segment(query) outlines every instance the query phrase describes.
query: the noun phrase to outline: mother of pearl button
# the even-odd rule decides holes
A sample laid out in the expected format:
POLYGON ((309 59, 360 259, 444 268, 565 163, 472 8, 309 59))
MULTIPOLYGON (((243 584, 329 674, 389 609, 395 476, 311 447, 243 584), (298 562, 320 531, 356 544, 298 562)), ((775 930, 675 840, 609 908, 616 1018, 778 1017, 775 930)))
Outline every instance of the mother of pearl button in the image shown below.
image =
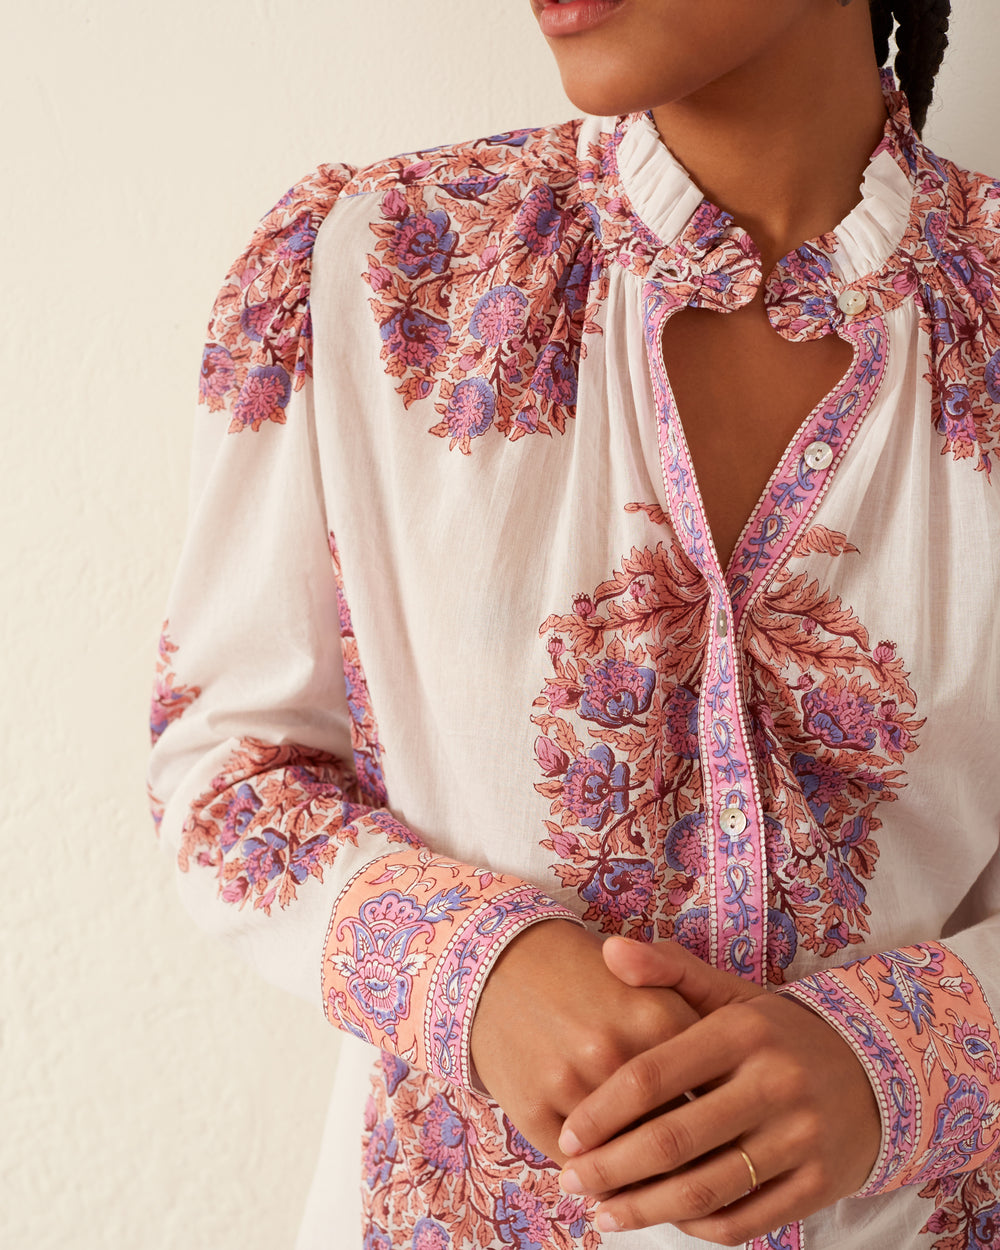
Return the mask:
POLYGON ((837 303, 841 311, 848 315, 854 316, 864 310, 867 305, 867 298, 860 290, 848 289, 842 292, 838 298, 837 303))
POLYGON ((803 459, 810 470, 820 471, 829 467, 833 458, 833 451, 829 444, 821 441, 815 441, 808 445, 803 454, 803 459))

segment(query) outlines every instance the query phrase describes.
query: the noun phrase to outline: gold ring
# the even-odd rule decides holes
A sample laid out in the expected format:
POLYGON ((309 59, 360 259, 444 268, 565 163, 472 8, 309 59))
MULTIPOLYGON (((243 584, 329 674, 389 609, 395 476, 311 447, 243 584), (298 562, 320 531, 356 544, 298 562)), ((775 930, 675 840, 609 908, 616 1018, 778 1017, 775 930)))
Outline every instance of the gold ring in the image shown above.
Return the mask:
POLYGON ((740 1146, 735 1146, 735 1148, 742 1158, 748 1170, 750 1181, 750 1186, 746 1193, 749 1194, 755 1192, 759 1186, 757 1171, 752 1161, 746 1152, 740 1146))

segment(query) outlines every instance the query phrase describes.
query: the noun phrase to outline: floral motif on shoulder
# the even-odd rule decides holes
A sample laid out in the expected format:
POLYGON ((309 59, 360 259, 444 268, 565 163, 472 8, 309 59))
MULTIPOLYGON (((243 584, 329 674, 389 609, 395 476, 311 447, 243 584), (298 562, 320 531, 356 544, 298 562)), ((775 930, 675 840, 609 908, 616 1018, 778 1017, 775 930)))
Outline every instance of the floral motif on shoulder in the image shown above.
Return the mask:
POLYGON ((309 312, 309 286, 313 246, 318 228, 354 172, 345 166, 326 165, 292 188, 262 221, 245 252, 233 266, 215 303, 201 368, 200 399, 212 411, 228 410, 230 414, 229 432, 259 431, 266 422, 285 424, 288 401, 311 373, 311 326, 309 312))
POLYGON ((939 164, 947 174, 947 206, 924 213, 922 238, 913 247, 921 264, 922 327, 931 340, 931 369, 926 376, 932 387, 934 424, 944 441, 943 451, 958 460, 970 460, 976 469, 990 475, 1000 444, 1000 313, 997 309, 998 281, 998 231, 1000 227, 1000 183, 942 160, 939 164))
POLYGON ((363 805, 357 780, 337 757, 322 750, 288 744, 276 745, 249 738, 240 743, 206 793, 198 799, 184 828, 178 862, 183 872, 193 863, 216 872, 223 900, 241 907, 251 904, 269 915, 275 903, 282 909, 294 901, 299 887, 310 877, 323 881, 325 867, 332 864, 342 843, 358 844, 359 820, 375 821, 378 832, 393 842, 412 842, 412 835, 385 813, 371 813, 363 805))
POLYGON ((344 682, 351 725, 351 738, 356 772, 361 795, 366 802, 375 807, 384 807, 388 800, 382 768, 382 748, 365 672, 362 666, 345 591, 340 557, 334 534, 330 531, 328 540, 336 587, 344 682))
POLYGON ((373 1074, 372 1093, 366 1105, 362 1143, 362 1200, 365 1238, 385 1238, 387 1245, 424 1250, 477 1250, 485 1246, 508 1246, 515 1250, 597 1250, 603 1241, 592 1225, 595 1203, 563 1194, 558 1185, 558 1166, 529 1144, 495 1103, 440 1081, 385 1055, 373 1074))
POLYGON ((840 560, 858 552, 845 536, 815 525, 798 538, 789 561, 751 606, 745 619, 743 652, 748 684, 748 704, 762 784, 770 882, 770 943, 779 942, 768 975, 776 981, 799 945, 825 959, 862 940, 870 930, 865 884, 874 876, 878 860, 879 805, 894 801, 905 780, 905 757, 916 749, 922 721, 915 716, 917 698, 895 643, 884 639, 873 644, 855 613, 814 579, 793 571, 794 559, 819 551, 840 560))
POLYGON ((174 666, 174 656, 178 649, 177 644, 171 641, 169 634, 169 622, 165 620, 159 640, 154 686, 151 702, 150 721, 151 740, 154 745, 171 722, 179 718, 195 701, 201 694, 201 688, 195 685, 186 685, 178 681, 174 666))
POLYGON ((369 227, 374 241, 363 277, 373 291, 370 303, 381 341, 381 358, 407 408, 420 401, 432 401, 438 419, 429 431, 468 455, 474 440, 494 431, 514 441, 528 434, 562 434, 575 412, 578 367, 586 334, 600 332, 593 316, 602 287, 592 219, 579 194, 576 155, 577 122, 426 153, 362 176, 356 185, 376 197, 378 208, 369 227))
MULTIPOLYGON (((552 668, 530 718, 539 731, 534 752, 543 778, 534 788, 550 802, 542 845, 557 857, 553 868, 562 885, 575 889, 587 907, 583 917, 603 930, 643 939, 674 938, 700 953, 708 953, 707 851, 699 772, 698 707, 703 648, 711 599, 704 583, 676 540, 650 548, 632 550, 613 577, 590 592, 577 595, 569 612, 551 615, 541 626, 552 668)), ((646 511, 655 523, 666 523, 661 510, 636 504, 629 511, 646 511)))

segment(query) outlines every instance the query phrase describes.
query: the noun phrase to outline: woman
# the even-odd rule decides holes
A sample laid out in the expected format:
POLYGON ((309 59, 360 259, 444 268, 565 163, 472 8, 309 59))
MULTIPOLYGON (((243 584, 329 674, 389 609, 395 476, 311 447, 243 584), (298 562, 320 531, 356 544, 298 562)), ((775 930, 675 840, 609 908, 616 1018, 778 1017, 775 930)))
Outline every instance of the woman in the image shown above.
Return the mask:
POLYGON ((330 1125, 299 1246, 427 1249, 597 1247, 681 1247, 700 1240, 778 1248, 988 1246, 999 1242, 999 797, 992 734, 1000 725, 1000 657, 995 628, 1000 505, 991 472, 1000 430, 1000 322, 994 304, 1000 188, 928 152, 885 63, 895 15, 899 71, 920 128, 946 39, 948 4, 817 0, 532 0, 571 97, 591 118, 352 168, 328 165, 293 188, 265 220, 219 295, 204 359, 193 520, 160 649, 152 788, 190 910, 237 941, 266 976, 314 1001, 346 1033, 330 1125))

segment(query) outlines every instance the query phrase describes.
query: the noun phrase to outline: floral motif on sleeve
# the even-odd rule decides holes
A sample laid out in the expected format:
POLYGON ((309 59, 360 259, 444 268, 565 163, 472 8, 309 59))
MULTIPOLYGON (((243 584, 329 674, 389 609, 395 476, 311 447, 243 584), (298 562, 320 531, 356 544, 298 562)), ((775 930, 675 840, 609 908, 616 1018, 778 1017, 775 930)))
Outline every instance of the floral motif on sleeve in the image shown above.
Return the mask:
POLYGON ((324 166, 292 188, 261 222, 247 250, 234 265, 215 303, 202 363, 199 398, 212 411, 230 411, 229 432, 258 431, 265 422, 285 423, 287 402, 311 372, 311 328, 309 312, 309 282, 315 234, 353 172, 345 166, 324 166))
POLYGON ((413 834, 386 813, 363 807, 357 781, 338 758, 321 750, 292 745, 277 745, 246 738, 231 756, 224 772, 214 779, 209 790, 199 798, 185 826, 177 862, 183 872, 193 863, 216 871, 223 900, 241 907, 249 904, 269 915, 274 904, 284 908, 295 900, 298 888, 311 876, 322 882, 325 868, 332 864, 342 843, 358 844, 359 834, 371 832, 395 842, 414 842, 413 834))
POLYGON ((583 916, 604 931, 649 940, 672 937, 703 954, 707 949, 707 912, 704 895, 707 864, 699 774, 698 697, 709 597, 700 577, 677 543, 633 550, 612 579, 575 598, 571 612, 550 616, 541 626, 552 670, 534 706, 535 757, 543 778, 534 788, 550 802, 543 845, 557 857, 554 869, 562 885, 576 889, 587 908, 583 916))
POLYGON ((364 670, 362 666, 345 591, 340 557, 334 534, 330 531, 328 539, 336 586, 339 626, 346 697, 351 723, 351 735, 356 775, 361 795, 367 803, 380 808, 388 802, 381 761, 383 752, 364 670))
POLYGON ((334 904, 323 963, 323 1000, 331 1023, 455 1084, 472 1088, 469 1040, 474 1012, 483 983, 503 947, 525 928, 546 918, 579 919, 528 883, 438 857, 425 848, 411 846, 370 861, 347 883, 334 904))
POLYGON ((784 988, 823 1016, 849 1042, 865 1067, 882 1110, 882 1150, 862 1195, 874 1194, 906 1185, 931 1185, 928 1197, 941 1192, 932 1184, 981 1167, 1000 1146, 1000 1031, 979 982, 965 964, 944 943, 922 943, 907 948, 875 954, 835 970, 815 974, 784 988))
POLYGON ((986 1250, 1000 1244, 1000 1153, 995 1153, 983 1167, 969 1173, 949 1175, 930 1182, 920 1190, 920 1195, 939 1204, 920 1232, 937 1235, 930 1250, 986 1250))
POLYGON ((592 1225, 594 1201, 564 1195, 558 1187, 558 1166, 528 1144, 496 1103, 440 1082, 425 1072, 386 1066, 385 1058, 373 1076, 372 1094, 367 1103, 362 1148, 362 1198, 365 1235, 386 1236, 388 1245, 424 1250, 478 1250, 486 1246, 503 1246, 518 1250, 597 1250, 603 1241, 592 1225))
POLYGON ((875 643, 851 609, 814 579, 793 571, 794 560, 819 551, 839 560, 858 553, 843 535, 815 525, 800 536, 792 552, 792 563, 782 566, 764 592, 750 606, 745 624, 744 660, 748 685, 748 702, 763 795, 770 884, 771 981, 778 981, 799 946, 827 959, 870 932, 866 885, 878 867, 879 805, 894 801, 905 780, 904 759, 917 748, 922 721, 915 717, 916 697, 895 644, 885 639, 875 643))
POLYGON ((525 132, 415 156, 405 165, 395 162, 358 180, 378 198, 378 215, 370 226, 375 241, 364 277, 373 292, 370 302, 381 340, 381 358, 407 408, 420 400, 432 400, 439 419, 429 431, 469 455, 473 440, 493 430, 514 441, 530 433, 562 433, 575 411, 578 361, 584 350, 583 335, 599 331, 592 315, 602 288, 601 264, 595 246, 593 222, 578 193, 575 147, 578 122, 543 131, 525 132))
POLYGON ((159 641, 150 716, 150 732, 153 745, 157 742, 169 723, 179 718, 201 694, 200 687, 179 682, 175 673, 173 657, 179 648, 169 638, 169 623, 165 620, 159 641))

